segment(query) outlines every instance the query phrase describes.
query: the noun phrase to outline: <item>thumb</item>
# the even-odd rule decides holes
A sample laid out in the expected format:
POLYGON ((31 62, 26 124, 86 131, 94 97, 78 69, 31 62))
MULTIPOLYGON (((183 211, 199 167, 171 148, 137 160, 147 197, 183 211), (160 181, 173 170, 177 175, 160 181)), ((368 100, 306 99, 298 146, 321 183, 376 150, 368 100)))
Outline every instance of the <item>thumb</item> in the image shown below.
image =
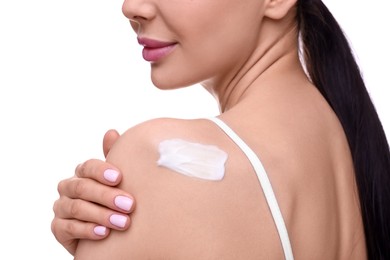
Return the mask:
POLYGON ((118 132, 116 130, 110 129, 112 130, 108 130, 104 136, 103 141, 103 152, 105 157, 107 157, 108 152, 109 152, 116 141, 120 136, 118 132))

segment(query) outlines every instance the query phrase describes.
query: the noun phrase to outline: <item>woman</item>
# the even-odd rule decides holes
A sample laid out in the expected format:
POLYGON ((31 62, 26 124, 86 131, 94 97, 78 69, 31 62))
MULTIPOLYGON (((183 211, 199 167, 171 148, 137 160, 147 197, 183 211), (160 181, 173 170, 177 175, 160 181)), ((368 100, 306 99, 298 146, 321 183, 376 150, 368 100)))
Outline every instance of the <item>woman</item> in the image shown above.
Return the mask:
MULTIPOLYGON (((120 137, 106 138, 107 162, 90 162, 76 171, 79 175, 96 176, 103 169, 120 169, 124 177, 119 188, 133 194, 137 201, 137 208, 132 215, 132 228, 127 232, 112 232, 109 239, 99 241, 81 240, 76 248, 76 236, 70 238, 67 249, 75 253, 76 259, 156 259, 294 259, 390 259, 390 253, 390 171, 390 154, 386 137, 343 33, 330 13, 320 0, 253 0, 242 2, 233 0, 219 1, 188 1, 126 0, 123 6, 124 14, 130 19, 140 44, 144 45, 143 57, 151 63, 153 84, 162 89, 171 89, 200 83, 217 98, 222 112, 218 119, 179 120, 175 119, 154 119, 130 129, 120 137), (220 160, 211 162, 220 168, 218 178, 204 179, 200 172, 198 156, 209 152, 210 147, 218 151, 220 160), (186 168, 193 176, 189 178, 178 166, 176 154, 167 148, 176 147, 177 141, 191 153, 183 155, 196 170, 186 168), (301 40, 304 62, 300 61, 298 38, 301 40)), ((112 223, 101 221, 96 212, 105 210, 105 220, 110 218, 111 210, 97 206, 87 214, 69 213, 68 217, 90 222, 79 227, 89 230, 93 222, 112 227, 112 223)), ((98 200, 92 191, 78 192, 76 196, 71 195, 72 181, 65 181, 59 186, 62 197, 78 198, 115 208, 107 199, 98 200)), ((53 229, 58 235, 58 221, 67 218, 59 212, 68 205, 60 199, 55 207, 56 217, 53 222, 53 229)), ((129 219, 122 214, 111 219, 121 230, 128 227, 129 219)), ((108 194, 109 199, 114 194, 131 195, 112 189, 108 194)), ((132 203, 125 203, 127 213, 134 207, 132 203)), ((58 239, 65 244, 64 235, 58 239)))

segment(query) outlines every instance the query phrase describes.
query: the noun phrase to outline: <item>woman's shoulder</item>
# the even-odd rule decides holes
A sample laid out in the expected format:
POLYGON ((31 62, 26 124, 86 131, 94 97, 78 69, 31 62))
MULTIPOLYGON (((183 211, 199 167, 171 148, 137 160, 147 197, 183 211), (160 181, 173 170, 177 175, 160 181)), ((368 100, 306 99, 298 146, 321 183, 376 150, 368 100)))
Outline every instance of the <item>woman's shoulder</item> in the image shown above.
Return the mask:
POLYGON ((208 120, 202 119, 187 120, 166 118, 159 118, 142 123, 126 131, 110 151, 107 160, 117 166, 124 173, 122 188, 133 194, 137 201, 137 206, 132 216, 132 225, 129 232, 112 232, 109 239, 95 244, 92 254, 100 260, 103 256, 119 259, 125 258, 146 259, 204 259, 208 258, 217 259, 260 258, 270 254, 280 254, 278 238, 273 227, 273 221, 269 214, 268 206, 263 200, 262 194, 252 170, 238 150, 219 129, 208 120), (188 154, 180 154, 172 159, 185 160, 185 170, 193 171, 195 166, 197 172, 204 169, 203 160, 196 160, 209 152, 217 150, 228 156, 214 162, 223 166, 223 174, 222 178, 212 180, 184 174, 175 168, 161 167, 158 163, 160 156, 159 146, 164 140, 182 140, 185 145, 184 153, 192 149, 193 158, 188 158, 188 154), (114 249, 107 255, 107 248, 114 249))
POLYGON ((134 126, 125 131, 117 141, 108 155, 109 161, 115 151, 115 158, 120 158, 124 156, 128 157, 132 154, 137 155, 137 163, 142 163, 142 159, 146 159, 145 162, 151 157, 155 157, 160 143, 165 140, 176 139, 182 139, 191 142, 208 142, 216 138, 217 133, 208 120, 204 119, 189 119, 167 118, 157 118, 145 121, 134 126))
POLYGON ((126 174, 124 185, 132 193, 145 184, 141 183, 136 185, 135 180, 140 182, 144 178, 155 178, 155 181, 181 184, 194 185, 188 189, 203 188, 203 186, 197 186, 199 180, 205 180, 222 179, 225 171, 225 164, 228 164, 228 157, 237 153, 238 148, 231 143, 225 135, 221 134, 221 130, 217 127, 211 121, 204 118, 194 119, 156 118, 139 124, 129 129, 124 133, 120 137, 112 148, 107 157, 107 161, 117 166, 126 174), (126 179, 133 180, 126 184, 126 179))
POLYGON ((205 119, 200 118, 198 119, 190 119, 168 118, 153 118, 155 119, 148 120, 134 126, 125 131, 122 135, 121 140, 125 142, 130 141, 134 141, 140 143, 146 144, 164 139, 180 135, 181 136, 191 138, 200 138, 204 137, 204 132, 210 127, 210 123, 205 119))

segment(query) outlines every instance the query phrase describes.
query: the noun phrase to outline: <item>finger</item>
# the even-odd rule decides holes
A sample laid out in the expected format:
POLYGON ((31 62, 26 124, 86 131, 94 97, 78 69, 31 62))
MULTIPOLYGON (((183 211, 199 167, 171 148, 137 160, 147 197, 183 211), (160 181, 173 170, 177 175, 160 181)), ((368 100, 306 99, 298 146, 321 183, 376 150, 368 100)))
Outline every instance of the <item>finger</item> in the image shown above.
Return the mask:
POLYGON ((99 182, 107 185, 114 186, 118 185, 121 181, 122 175, 119 170, 114 166, 108 163, 101 160, 95 159, 90 159, 81 164, 77 166, 75 171, 75 175, 81 178, 87 178, 92 179, 99 182))
POLYGON ((65 219, 55 218, 52 222, 51 228, 54 235, 58 241, 63 242, 69 241, 77 239, 99 240, 108 236, 110 232, 110 229, 103 226, 100 226, 94 223, 88 223, 73 219, 65 219))
MULTIPOLYGON (((100 183, 90 179, 82 178, 72 178, 61 181, 58 186, 58 193, 61 195, 59 201, 63 199, 68 197, 72 199, 78 199, 83 200, 87 202, 92 202, 95 204, 109 208, 113 210, 128 214, 133 211, 135 207, 134 198, 129 194, 117 188, 111 187, 100 183)), ((63 205, 65 208, 69 205, 63 205)))
MULTIPOLYGON (((77 219, 78 221, 82 221, 82 223, 95 223, 95 227, 97 225, 117 230, 125 230, 129 228, 130 224, 130 219, 129 215, 120 213, 101 206, 87 201, 76 199, 71 199, 67 197, 63 197, 56 201, 54 205, 53 210, 57 219, 77 219)), ((101 231, 97 229, 94 233, 101 231)))
POLYGON ((107 157, 108 152, 110 151, 113 145, 117 140, 120 136, 118 132, 116 130, 112 130, 107 131, 105 135, 104 134, 103 143, 103 152, 105 157, 107 157))
POLYGON ((100 240, 106 238, 110 233, 110 229, 103 226, 100 226, 93 223, 87 223, 80 221, 72 219, 73 220, 66 219, 54 218, 51 224, 51 228, 53 235, 73 256, 77 247, 79 239, 100 240))

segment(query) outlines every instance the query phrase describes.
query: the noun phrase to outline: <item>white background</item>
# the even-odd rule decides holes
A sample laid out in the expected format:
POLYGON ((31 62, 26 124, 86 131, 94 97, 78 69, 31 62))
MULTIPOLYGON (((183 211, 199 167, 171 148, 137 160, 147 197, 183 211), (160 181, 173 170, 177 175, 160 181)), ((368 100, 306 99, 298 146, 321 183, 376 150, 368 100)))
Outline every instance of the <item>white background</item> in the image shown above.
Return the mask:
MULTIPOLYGON (((52 206, 58 195, 56 189, 59 181, 72 175, 76 164, 90 158, 103 158, 101 150, 101 139, 107 129, 115 128, 122 132, 134 124, 153 117, 165 116, 189 118, 217 115, 218 110, 213 98, 198 86, 184 90, 164 92, 155 89, 149 81, 149 65, 141 59, 141 49, 136 43, 134 35, 127 21, 121 13, 121 1, 81 0, 0 0, 0 177, 0 219, 1 229, 0 259, 73 259, 57 242, 50 231, 50 223, 53 217, 52 206)), ((390 136, 390 106, 389 51, 390 5, 387 0, 366 1, 346 0, 327 0, 326 3, 344 28, 352 43, 368 87, 388 136, 390 136)))

